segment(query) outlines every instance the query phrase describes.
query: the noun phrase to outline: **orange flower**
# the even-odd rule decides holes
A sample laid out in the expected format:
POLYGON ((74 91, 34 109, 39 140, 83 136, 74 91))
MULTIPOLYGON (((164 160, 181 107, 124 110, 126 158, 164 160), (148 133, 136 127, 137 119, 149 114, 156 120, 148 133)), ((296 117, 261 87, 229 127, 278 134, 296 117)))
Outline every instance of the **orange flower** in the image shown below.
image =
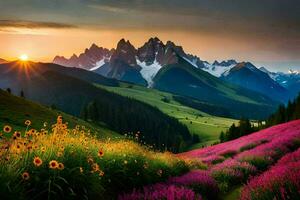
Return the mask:
POLYGON ((95 162, 92 166, 93 171, 92 169, 93 172, 98 172, 100 169, 99 165, 96 163, 95 162))
POLYGON ((54 169, 58 168, 58 164, 59 165, 57 161, 55 160, 51 160, 49 163, 49 168, 54 169))
POLYGON ((30 126, 31 125, 31 121, 30 120, 26 120, 25 123, 26 126, 30 126))
POLYGON ((6 133, 10 133, 12 130, 11 126, 6 125, 5 127, 4 125, 3 131, 6 133))
POLYGON ((58 116, 57 119, 57 124, 62 124, 62 116, 58 116))
POLYGON ((29 180, 30 176, 28 172, 24 172, 22 175, 22 179, 25 180, 29 180))
POLYGON ((17 131, 15 131, 14 135, 16 138, 20 138, 21 136, 21 132, 17 131))
POLYGON ((61 170, 65 169, 64 168, 64 164, 63 163, 59 163, 58 165, 58 169, 61 170))
POLYGON ((37 167, 41 166, 43 162, 42 161, 40 157, 35 157, 33 161, 34 165, 37 167))
POLYGON ((104 155, 104 153, 102 149, 101 148, 98 152, 98 156, 101 157, 105 156, 104 155))
POLYGON ((89 164, 93 164, 94 162, 93 158, 89 157, 87 160, 87 161, 89 164))
POLYGON ((99 174, 99 176, 102 176, 100 177, 104 176, 105 173, 101 170, 99 174))

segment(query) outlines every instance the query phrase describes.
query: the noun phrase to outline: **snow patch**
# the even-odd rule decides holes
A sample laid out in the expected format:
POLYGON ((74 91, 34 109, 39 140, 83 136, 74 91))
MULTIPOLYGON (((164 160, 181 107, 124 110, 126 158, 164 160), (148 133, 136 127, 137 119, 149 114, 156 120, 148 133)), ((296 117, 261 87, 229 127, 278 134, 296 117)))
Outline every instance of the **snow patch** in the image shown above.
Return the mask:
POLYGON ((219 77, 223 75, 224 76, 228 75, 229 71, 235 66, 235 64, 229 65, 231 66, 227 66, 213 65, 208 63, 204 63, 205 68, 203 68, 201 69, 211 74, 216 77, 219 77))
POLYGON ((105 58, 101 59, 100 61, 96 62, 96 63, 94 67, 90 69, 90 71, 94 71, 98 69, 104 65, 105 63, 105 58))
POLYGON ((152 64, 148 65, 144 62, 141 62, 138 58, 137 60, 137 64, 142 68, 140 72, 143 78, 147 81, 148 85, 148 87, 152 87, 153 85, 153 79, 158 72, 162 67, 157 61, 156 58, 152 64))
POLYGON ((182 57, 182 58, 195 67, 198 68, 197 64, 196 64, 194 59, 194 62, 185 57, 182 57))

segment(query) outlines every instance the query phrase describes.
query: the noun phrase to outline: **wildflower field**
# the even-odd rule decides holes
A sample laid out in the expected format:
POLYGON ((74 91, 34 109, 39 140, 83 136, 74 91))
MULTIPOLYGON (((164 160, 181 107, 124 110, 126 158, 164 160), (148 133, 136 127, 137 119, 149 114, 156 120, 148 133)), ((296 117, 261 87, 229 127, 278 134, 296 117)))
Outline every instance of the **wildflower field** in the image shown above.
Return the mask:
POLYGON ((238 187, 242 187, 241 193, 237 195, 239 200, 272 200, 287 199, 296 200, 300 198, 300 179, 299 174, 300 170, 300 148, 300 120, 275 126, 241 138, 236 140, 201 149, 189 152, 178 154, 179 158, 189 161, 190 172, 180 176, 170 178, 163 183, 147 186, 142 189, 135 189, 130 193, 124 194, 118 197, 125 200, 133 199, 137 200, 145 198, 146 199, 227 199, 227 195, 232 190, 238 187), (192 170, 192 163, 198 163, 203 163, 196 166, 202 170, 192 170), (184 191, 183 187, 190 190, 184 191))
POLYGON ((169 200, 226 199, 226 195, 236 187, 242 187, 241 192, 238 196, 241 200, 280 199, 299 199, 300 195, 300 162, 300 120, 278 125, 232 141, 201 149, 175 155, 168 152, 156 152, 151 147, 141 146, 138 142, 139 132, 132 137, 114 139, 97 137, 87 128, 83 126, 68 127, 68 123, 63 120, 62 116, 58 116, 55 125, 44 124, 40 130, 33 129, 31 120, 24 120, 22 131, 17 130, 9 125, 4 125, 1 132, 0 171, 0 193, 2 199, 89 199, 154 200, 165 199, 169 200))
POLYGON ((57 123, 50 127, 45 126, 40 130, 30 129, 31 121, 27 120, 23 123, 27 130, 24 132, 19 132, 7 125, 3 127, 3 133, 1 143, 0 178, 0 188, 1 198, 8 199, 112 199, 117 198, 118 193, 143 185, 162 181, 171 176, 175 176, 183 173, 188 170, 187 164, 182 160, 169 153, 164 153, 152 152, 147 149, 128 139, 122 140, 100 140, 94 137, 85 127, 77 126, 72 129, 68 129, 67 123, 64 123, 60 115, 57 119, 57 123))

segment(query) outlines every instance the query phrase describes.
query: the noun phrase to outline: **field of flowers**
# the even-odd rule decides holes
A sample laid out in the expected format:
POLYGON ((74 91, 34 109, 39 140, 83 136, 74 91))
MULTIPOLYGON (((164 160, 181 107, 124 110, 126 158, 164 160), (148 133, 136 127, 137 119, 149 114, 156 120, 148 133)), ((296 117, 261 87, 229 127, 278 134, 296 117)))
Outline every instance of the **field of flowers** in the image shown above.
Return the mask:
POLYGON ((262 174, 256 177, 252 178, 242 191, 241 200, 249 200, 272 199, 300 199, 300 149, 296 151, 288 154, 283 157, 272 167, 268 170, 262 174))
POLYGON ((139 132, 132 138, 113 140, 95 138, 91 132, 84 127, 77 126, 71 130, 59 115, 56 125, 48 126, 46 122, 41 130, 31 129, 31 121, 26 120, 24 124, 26 131, 20 132, 6 125, 1 133, 0 152, 0 194, 2 199, 109 199, 132 200, 174 200, 221 199, 234 188, 243 186, 240 196, 241 200, 300 199, 300 120, 278 125, 232 141, 201 149, 176 155, 167 152, 163 153, 156 152, 135 142, 139 136, 139 132))
MULTIPOLYGON (((160 182, 172 176, 178 175, 188 171, 187 163, 182 160, 169 153, 164 153, 154 152, 130 140, 112 140, 108 139, 104 141, 95 138, 85 127, 77 126, 73 129, 69 129, 67 123, 64 123, 60 115, 57 119, 57 123, 50 127, 45 123, 44 128, 40 130, 30 129, 31 121, 27 120, 25 122, 26 131, 22 133, 12 127, 6 125, 1 133, 0 152, 0 193, 1 199, 116 199, 118 194, 146 184, 160 182)), ((174 190, 174 188, 169 188, 169 190, 174 190)))
MULTIPOLYGON (((200 170, 193 170, 186 174, 181 176, 171 178, 163 183, 147 186, 142 189, 134 189, 133 192, 121 195, 118 199, 144 199, 141 197, 149 197, 149 199, 222 199, 231 190, 244 184, 248 184, 243 189, 239 199, 244 200, 260 200, 299 199, 300 190, 300 149, 296 150, 300 147, 300 120, 299 120, 275 126, 241 138, 236 140, 197 150, 180 154, 177 156, 181 158, 205 163, 207 167, 200 170), (184 187, 192 190, 194 194, 189 191, 185 191, 190 196, 185 196, 181 193, 177 194, 178 198, 172 196, 168 197, 166 193, 170 187, 184 187), (157 198, 151 194, 159 194, 165 198, 157 198)), ((183 188, 178 188, 179 192, 183 188)))

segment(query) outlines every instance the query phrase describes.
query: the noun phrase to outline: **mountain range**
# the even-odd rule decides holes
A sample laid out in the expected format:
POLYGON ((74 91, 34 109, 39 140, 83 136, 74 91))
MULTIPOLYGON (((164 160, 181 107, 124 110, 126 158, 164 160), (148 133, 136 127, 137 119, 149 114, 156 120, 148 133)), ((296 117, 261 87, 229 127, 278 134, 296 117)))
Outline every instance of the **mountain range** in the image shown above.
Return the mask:
POLYGON ((268 74, 271 78, 277 82, 283 87, 284 87, 289 90, 292 94, 292 96, 297 96, 300 91, 300 74, 298 71, 290 70, 289 69, 288 73, 278 72, 271 72, 268 70, 262 67, 261 66, 260 70, 263 71, 268 74))
MULTIPOLYGON (((68 59, 57 55, 52 62, 54 63, 66 66, 83 68, 97 73, 106 77, 154 88, 158 88, 159 83, 154 82, 160 79, 155 77, 162 71, 169 66, 184 63, 185 66, 193 67, 197 70, 206 71, 211 75, 224 81, 262 94, 275 101, 284 103, 295 96, 299 92, 298 88, 299 84, 300 76, 288 76, 284 74, 270 72, 259 69, 250 62, 238 62, 232 59, 220 62, 216 61, 212 63, 202 60, 197 56, 186 53, 183 48, 168 40, 165 44, 156 37, 148 40, 145 44, 136 49, 128 40, 122 39, 118 43, 116 49, 105 49, 94 44, 83 53, 78 56, 74 55, 68 59), (285 81, 291 84, 281 84, 285 81)), ((188 95, 193 97, 198 96, 197 95, 188 95)), ((205 100, 205 98, 200 98, 200 100, 205 100)), ((168 91, 177 90, 174 89, 168 91)))

